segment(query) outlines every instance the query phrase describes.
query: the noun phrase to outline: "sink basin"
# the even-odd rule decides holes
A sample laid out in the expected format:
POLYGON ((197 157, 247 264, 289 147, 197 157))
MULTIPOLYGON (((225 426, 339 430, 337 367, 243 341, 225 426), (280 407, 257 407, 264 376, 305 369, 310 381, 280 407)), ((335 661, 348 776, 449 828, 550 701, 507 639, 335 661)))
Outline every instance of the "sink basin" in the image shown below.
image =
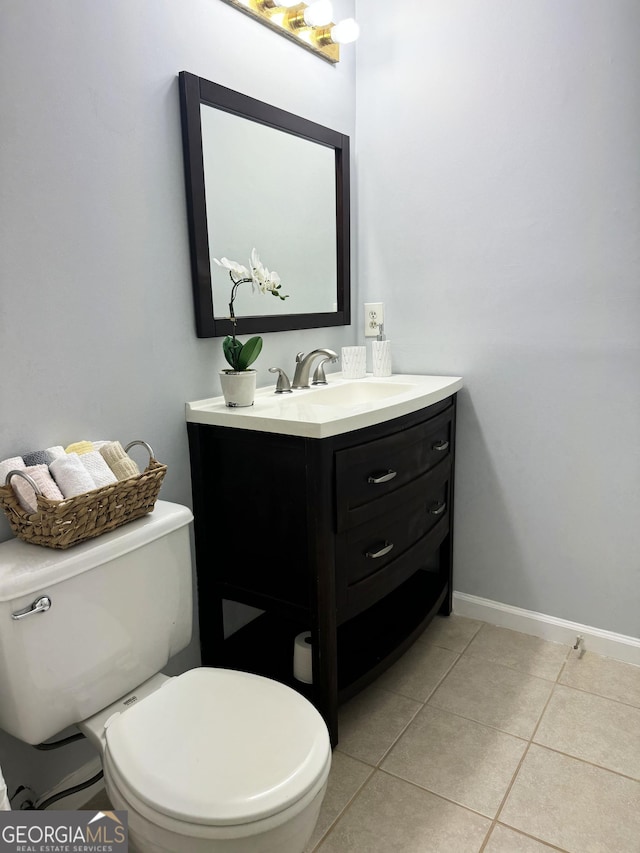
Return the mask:
POLYGON ((369 403, 373 404, 381 400, 411 391, 413 386, 409 384, 385 382, 372 382, 355 380, 350 382, 346 381, 340 385, 319 387, 308 392, 303 401, 311 405, 326 406, 351 406, 369 403))
POLYGON ((234 428, 315 438, 323 438, 348 432, 387 421, 419 410, 449 397, 463 387, 461 377, 399 374, 383 378, 369 376, 358 380, 346 380, 338 373, 328 374, 328 385, 296 390, 288 394, 275 394, 273 386, 257 389, 254 406, 243 408, 227 408, 222 396, 186 403, 186 421, 234 428))

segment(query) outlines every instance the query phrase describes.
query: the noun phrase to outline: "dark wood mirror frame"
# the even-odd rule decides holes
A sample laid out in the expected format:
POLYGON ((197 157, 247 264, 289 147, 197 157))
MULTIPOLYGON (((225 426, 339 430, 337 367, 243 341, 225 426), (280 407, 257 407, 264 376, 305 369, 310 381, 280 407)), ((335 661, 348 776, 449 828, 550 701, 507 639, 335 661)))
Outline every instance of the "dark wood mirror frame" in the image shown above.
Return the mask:
POLYGON ((245 316, 237 318, 236 333, 243 334, 350 325, 350 190, 349 137, 340 133, 184 71, 179 73, 179 81, 191 262, 197 336, 204 338, 231 334, 232 324, 228 318, 214 316, 204 172, 200 107, 205 104, 331 148, 335 151, 336 215, 337 311, 322 313, 245 316))

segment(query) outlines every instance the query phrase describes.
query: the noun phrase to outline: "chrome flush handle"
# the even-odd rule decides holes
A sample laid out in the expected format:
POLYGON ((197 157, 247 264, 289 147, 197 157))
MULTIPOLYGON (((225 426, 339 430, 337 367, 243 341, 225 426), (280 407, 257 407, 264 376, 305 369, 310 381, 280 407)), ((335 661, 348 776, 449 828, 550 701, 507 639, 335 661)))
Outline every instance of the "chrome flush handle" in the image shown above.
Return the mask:
POLYGON ((34 601, 32 604, 10 615, 13 620, 19 620, 25 618, 30 615, 33 614, 47 611, 52 605, 51 599, 47 596, 42 596, 34 601))

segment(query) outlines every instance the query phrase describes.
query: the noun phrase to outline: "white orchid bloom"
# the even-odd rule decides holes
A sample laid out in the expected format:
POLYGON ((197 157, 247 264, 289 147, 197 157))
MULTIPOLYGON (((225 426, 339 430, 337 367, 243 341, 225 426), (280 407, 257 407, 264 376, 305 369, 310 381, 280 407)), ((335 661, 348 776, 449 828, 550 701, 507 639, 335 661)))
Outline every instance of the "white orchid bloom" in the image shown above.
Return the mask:
POLYGON ((261 262, 257 252, 255 248, 253 248, 250 256, 251 274, 254 286, 257 286, 261 292, 264 292, 265 275, 267 271, 261 262))
MULTIPOLYGON (((229 308, 230 318, 235 325, 236 319, 234 311, 234 304, 239 284, 251 282, 253 293, 257 287, 261 293, 270 292, 282 300, 289 297, 280 293, 280 276, 274 271, 270 271, 262 264, 255 248, 253 247, 250 258, 251 270, 240 264, 225 257, 219 259, 213 258, 214 262, 228 271, 233 284, 230 297, 229 308)), ((235 333, 233 336, 235 341, 235 333)))
POLYGON ((248 269, 244 266, 236 262, 223 257, 223 258, 219 260, 215 258, 213 259, 216 264, 226 269, 230 272, 241 278, 246 277, 250 279, 251 275, 248 269))
POLYGON ((252 270, 256 271, 264 268, 260 260, 259 256, 255 247, 251 251, 250 259, 250 263, 252 270))
POLYGON ((253 282, 259 289, 263 293, 276 291, 281 283, 278 273, 274 271, 270 271, 262 264, 255 248, 251 251, 251 265, 253 282))
POLYGON ((274 271, 270 272, 266 269, 266 276, 264 284, 264 288, 263 292, 272 292, 277 291, 280 285, 280 278, 278 274, 274 271))

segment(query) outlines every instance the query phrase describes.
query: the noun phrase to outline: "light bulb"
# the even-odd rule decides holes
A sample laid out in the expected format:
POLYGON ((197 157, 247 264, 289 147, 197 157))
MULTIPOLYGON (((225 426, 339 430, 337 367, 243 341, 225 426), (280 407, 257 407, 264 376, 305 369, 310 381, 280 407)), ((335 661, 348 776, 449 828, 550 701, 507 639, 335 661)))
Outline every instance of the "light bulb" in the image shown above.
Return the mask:
POLYGON ((324 26, 330 22, 333 14, 333 10, 331 0, 318 0, 304 10, 304 22, 307 26, 312 27, 324 26))
POLYGON ((358 38, 360 30, 359 26, 354 18, 348 18, 341 21, 331 28, 330 35, 331 41, 338 44, 347 44, 353 42, 358 38))

